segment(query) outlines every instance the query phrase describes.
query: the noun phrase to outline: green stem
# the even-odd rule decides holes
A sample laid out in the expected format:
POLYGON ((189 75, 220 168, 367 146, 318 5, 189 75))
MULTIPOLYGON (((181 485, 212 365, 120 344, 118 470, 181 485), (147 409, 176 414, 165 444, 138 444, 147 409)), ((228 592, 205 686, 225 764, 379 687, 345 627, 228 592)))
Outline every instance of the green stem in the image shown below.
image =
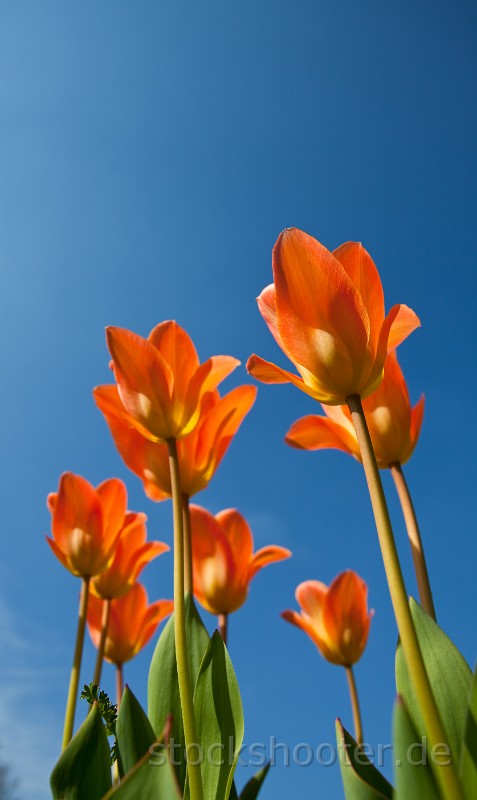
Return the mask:
MULTIPOLYGON (((379 472, 364 413, 359 395, 351 395, 347 400, 359 445, 374 514, 387 579, 404 655, 413 687, 423 718, 429 741, 430 750, 438 744, 446 742, 446 738, 429 682, 413 623, 386 502, 379 472)), ((462 800, 463 794, 453 765, 443 766, 434 763, 436 778, 446 800, 462 800)))
POLYGON ((123 681, 123 663, 116 663, 116 698, 118 713, 123 695, 124 682, 123 681))
POLYGON ((226 646, 227 644, 228 622, 228 616, 226 613, 218 614, 218 629, 223 641, 226 646))
POLYGON ((94 673, 93 682, 97 687, 100 683, 103 661, 105 644, 108 630, 111 606, 111 599, 107 599, 103 601, 101 636, 98 646, 97 655, 94 673))
POLYGON ((192 596, 193 588, 193 567, 192 552, 191 529, 190 519, 189 498, 187 494, 182 494, 183 523, 184 537, 184 592, 186 596, 190 593, 192 596))
POLYGON ((424 553, 422 540, 414 507, 407 483, 400 463, 396 462, 388 466, 394 481, 399 498, 410 543, 421 605, 428 614, 435 620, 436 616, 427 566, 424 553))
MULTIPOLYGON (((174 537, 174 625, 176 656, 180 698, 183 719, 186 754, 190 755, 190 749, 198 745, 192 691, 187 654, 185 622, 184 581, 184 542, 182 498, 180 486, 180 476, 176 440, 172 438, 167 441, 169 453, 169 462, 173 503, 174 537)), ((190 800, 203 800, 203 793, 200 763, 195 757, 187 764, 190 792, 190 800)))
POLYGON ((63 732, 62 750, 65 750, 72 737, 74 725, 74 721, 77 698, 83 648, 89 593, 89 589, 90 577, 83 577, 80 597, 77 632, 73 662, 70 677, 63 732))
POLYGON ((357 744, 361 745, 363 741, 363 733, 360 709, 357 688, 354 673, 351 665, 345 667, 349 690, 353 717, 355 737, 357 744))

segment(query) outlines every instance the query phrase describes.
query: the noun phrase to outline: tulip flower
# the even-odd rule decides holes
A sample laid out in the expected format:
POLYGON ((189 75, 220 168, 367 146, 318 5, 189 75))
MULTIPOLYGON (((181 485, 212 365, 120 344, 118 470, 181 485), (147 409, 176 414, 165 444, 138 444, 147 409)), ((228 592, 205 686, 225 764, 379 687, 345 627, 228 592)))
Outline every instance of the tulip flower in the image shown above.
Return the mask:
POLYGON ((215 356, 200 364, 195 348, 189 336, 175 321, 165 321, 156 326, 146 339, 127 330, 115 327, 107 327, 107 340, 112 359, 112 365, 120 397, 129 421, 144 436, 152 441, 166 441, 184 436, 191 432, 199 420, 202 404, 206 396, 239 365, 240 361, 228 356, 215 356))
POLYGON ((52 516, 52 538, 47 537, 47 541, 54 553, 64 566, 74 575, 89 578, 105 571, 113 559, 115 547, 125 520, 127 497, 126 489, 122 481, 114 478, 104 481, 96 489, 83 477, 65 472, 61 477, 58 492, 48 495, 47 504, 52 516))
POLYGON ((243 516, 236 509, 226 509, 214 516, 204 508, 196 505, 190 506, 192 546, 194 593, 200 604, 208 611, 221 617, 237 610, 245 602, 251 581, 258 571, 268 564, 290 557, 291 553, 288 549, 278 546, 267 546, 254 553, 252 532, 243 516))
MULTIPOLYGON (((166 618, 173 610, 173 602, 169 600, 159 600, 149 605, 147 593, 143 585, 139 583, 135 583, 128 593, 121 597, 112 601, 108 630, 104 647, 104 658, 108 661, 115 664, 117 668, 118 686, 118 700, 122 693, 122 665, 137 655, 145 646, 154 634, 160 622, 166 618)), ((100 642, 102 630, 103 610, 103 604, 107 602, 91 594, 87 617, 88 629, 93 642, 97 647, 100 642)))
MULTIPOLYGON (((204 398, 198 423, 191 433, 177 441, 177 445, 182 493, 190 497, 207 487, 240 425, 253 404, 256 396, 256 387, 243 385, 221 398, 217 390, 211 392, 204 398)), ((96 403, 105 417, 118 450, 128 467, 142 480, 147 497, 159 502, 172 496, 168 445, 152 441, 141 434, 133 424, 123 406, 116 386, 104 385, 95 388, 93 392, 96 403)))
MULTIPOLYGON (((411 407, 407 386, 395 352, 391 352, 386 360, 384 370, 383 381, 373 393, 364 400, 363 406, 378 466, 383 469, 395 463, 403 464, 411 457, 418 439, 422 422, 424 407, 424 395, 415 406, 411 407)), ((310 450, 336 448, 348 453, 361 461, 361 453, 349 410, 347 406, 324 406, 323 410, 327 417, 312 415, 302 418, 293 424, 285 437, 286 443, 298 448, 310 450)))
POLYGON ((146 542, 146 514, 130 512, 125 516, 123 525, 115 549, 113 560, 107 570, 94 578, 91 585, 93 593, 104 599, 117 599, 125 595, 136 581, 143 568, 153 559, 170 549, 167 544, 159 541, 146 542))
POLYGON ((342 405, 351 395, 367 396, 379 385, 387 353, 399 345, 420 323, 414 312, 405 305, 395 305, 385 317, 383 290, 378 272, 371 258, 360 243, 348 242, 331 253, 314 238, 293 227, 281 233, 273 250, 272 262, 274 283, 265 288, 258 299, 259 309, 277 343, 299 371, 299 375, 287 371, 253 354, 246 365, 250 373, 265 383, 290 383, 326 405, 342 405))
POLYGON ((300 613, 290 610, 285 611, 281 614, 284 619, 305 631, 317 647, 322 656, 332 663, 345 667, 348 681, 355 728, 355 738, 359 744, 363 739, 361 719, 356 685, 352 666, 360 659, 367 641, 370 622, 373 612, 368 612, 367 601, 367 585, 355 572, 348 570, 337 577, 329 587, 321 582, 312 580, 301 583, 296 590, 296 599, 301 609, 300 613))
POLYGON ((284 619, 305 631, 313 641, 324 658, 332 663, 344 666, 351 666, 359 660, 366 645, 372 613, 367 612, 367 585, 354 571, 348 570, 337 577, 329 587, 318 581, 305 581, 297 587, 296 598, 302 612, 288 610, 281 613, 284 619))

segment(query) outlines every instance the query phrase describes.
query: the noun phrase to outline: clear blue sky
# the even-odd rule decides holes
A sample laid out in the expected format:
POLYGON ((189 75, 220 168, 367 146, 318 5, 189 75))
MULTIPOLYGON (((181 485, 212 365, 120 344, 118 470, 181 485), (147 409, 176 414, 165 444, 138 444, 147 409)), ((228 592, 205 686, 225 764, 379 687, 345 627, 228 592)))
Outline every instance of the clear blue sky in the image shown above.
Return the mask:
MULTIPOLYGON (((476 425, 472 402, 477 390, 475 331, 476 259, 476 7, 474 2, 314 0, 123 2, 5 0, 0 13, 0 223, 2 359, 2 558, 0 564, 1 757, 22 774, 21 800, 46 800, 49 771, 59 750, 79 585, 54 559, 43 538, 50 528, 44 499, 65 469, 80 473, 94 483, 117 474, 127 482, 131 508, 148 513, 150 536, 171 542, 171 506, 148 502, 137 479, 125 469, 90 394, 93 386, 110 380, 103 328, 112 323, 146 335, 157 322, 175 317, 191 334, 202 358, 224 352, 245 361, 252 350, 287 367, 256 308, 255 297, 271 279, 271 248, 284 226, 299 226, 332 248, 350 239, 362 241, 376 261, 383 280, 387 307, 404 301, 420 315, 423 327, 401 347, 401 360, 414 403, 424 390, 427 404, 421 439, 407 471, 424 535, 439 620, 472 664, 476 660, 475 621, 476 425)), ((291 387, 260 387, 258 399, 211 486, 196 500, 214 512, 234 505, 250 520, 258 547, 272 542, 291 548, 294 558, 258 574, 246 606, 231 619, 231 653, 242 688, 248 742, 333 742, 335 715, 352 727, 344 673, 323 661, 305 635, 280 620, 279 611, 294 606, 294 586, 308 577, 329 582, 341 570, 354 567, 369 584, 373 619, 368 649, 357 668, 367 741, 388 743, 394 691, 393 662, 396 635, 361 467, 344 453, 302 453, 288 448, 282 439, 292 420, 316 410, 312 401, 291 387)), ((341 797, 339 769, 314 766, 302 768, 275 767, 262 798, 341 797)), ((151 598, 171 596, 171 555, 165 555, 144 574, 151 598)), ((400 513, 388 475, 384 475, 410 592, 416 591, 400 513)), ((152 644, 127 670, 127 680, 143 702, 152 644)), ((243 365, 226 384, 231 388, 249 380, 243 365)), ((94 653, 88 641, 83 679, 90 680, 94 653)))

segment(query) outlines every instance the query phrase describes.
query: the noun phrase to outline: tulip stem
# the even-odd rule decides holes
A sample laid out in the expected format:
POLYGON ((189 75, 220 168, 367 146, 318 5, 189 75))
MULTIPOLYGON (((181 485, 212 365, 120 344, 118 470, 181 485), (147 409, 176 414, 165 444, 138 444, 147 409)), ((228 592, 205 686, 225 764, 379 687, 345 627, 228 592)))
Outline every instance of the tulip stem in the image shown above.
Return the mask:
POLYGON ((189 496, 186 494, 182 494, 183 523, 184 539, 184 591, 185 595, 193 593, 193 570, 192 551, 191 528, 189 502, 189 496))
POLYGON ((225 612, 218 615, 218 629, 223 641, 226 646, 227 644, 228 622, 228 616, 225 612))
POLYGON ((167 440, 173 504, 174 536, 174 625, 176 656, 179 690, 183 720, 186 753, 191 759, 187 764, 191 800, 203 800, 203 793, 200 763, 195 754, 191 754, 191 748, 196 748, 198 743, 192 691, 187 654, 185 619, 184 584, 184 551, 183 506, 180 485, 180 475, 176 440, 172 438, 167 440))
MULTIPOLYGON (((359 445, 375 519, 386 575, 405 659, 414 691, 421 711, 428 736, 430 749, 434 746, 446 742, 446 738, 427 675, 412 618, 383 488, 362 405, 360 395, 351 395, 347 400, 359 445)), ((435 763, 435 775, 446 800, 462 800, 462 791, 453 765, 442 766, 435 763)))
POLYGON ((116 663, 116 694, 117 710, 119 711, 124 689, 123 676, 123 663, 116 663))
POLYGON ((102 667, 103 663, 104 651, 109 624, 111 605, 111 599, 103 600, 101 630, 101 634, 97 652, 97 656, 96 660, 93 680, 93 684, 99 686, 101 678, 102 667))
POLYGON ((414 507, 407 483, 400 462, 392 463, 389 468, 394 481, 399 498, 405 522, 410 543, 421 605, 428 614, 435 620, 436 616, 427 566, 424 553, 422 540, 414 507))
POLYGON ((89 588, 90 578, 85 576, 82 580, 79 607, 77 633, 74 654, 72 669, 71 669, 63 732, 62 750, 64 751, 72 738, 76 705, 77 699, 85 630, 89 592, 89 588))
POLYGON ((363 741, 363 731, 358 694, 357 689, 354 672, 351 665, 345 667, 349 690, 352 710, 354 726, 355 739, 358 745, 361 745, 363 741))

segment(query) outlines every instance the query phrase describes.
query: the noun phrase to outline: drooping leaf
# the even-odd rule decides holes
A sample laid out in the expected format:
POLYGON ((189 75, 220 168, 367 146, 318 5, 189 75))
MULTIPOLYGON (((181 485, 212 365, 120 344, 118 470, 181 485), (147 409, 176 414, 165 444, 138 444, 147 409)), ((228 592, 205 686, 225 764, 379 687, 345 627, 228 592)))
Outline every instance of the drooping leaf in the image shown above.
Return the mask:
POLYGON ((194 694, 194 705, 198 738, 203 754, 201 768, 204 796, 209 800, 228 800, 231 789, 235 767, 243 737, 244 730, 243 713, 238 683, 227 651, 220 634, 216 631, 211 639, 201 665, 194 694))
POLYGON ((337 740, 341 774, 346 800, 392 800, 392 787, 384 777, 371 762, 357 743, 341 724, 340 720, 337 720, 336 727, 337 740))
MULTIPOLYGON (((457 763, 461 749, 472 678, 471 670, 463 657, 448 637, 430 616, 411 598, 410 603, 411 612, 426 669, 453 759, 457 763)), ((396 656, 396 682, 398 694, 403 697, 412 722, 419 736, 425 736, 426 732, 421 712, 416 699, 402 651, 402 646, 398 645, 396 656)))
POLYGON ((402 700, 398 698, 395 708, 393 729, 394 735, 395 800, 435 800, 440 796, 436 786, 429 761, 430 756, 421 738, 416 732, 402 700))
POLYGON ((126 685, 121 701, 116 727, 118 747, 124 772, 127 773, 142 757, 156 740, 153 729, 146 714, 130 689, 126 685))
POLYGON ((467 799, 472 800, 477 796, 477 667, 473 677, 472 687, 469 700, 462 747, 460 759, 460 774, 467 799))
MULTIPOLYGON (((173 614, 171 615, 159 638, 150 666, 148 686, 148 715, 156 737, 160 736, 168 716, 172 714, 171 744, 173 761, 180 787, 184 790, 186 771, 184 752, 185 744, 176 664, 173 614)), ((192 686, 195 685, 201 662, 209 643, 209 637, 198 612, 192 596, 188 595, 185 602, 186 634, 190 674, 192 686)))
POLYGON ((53 770, 50 781, 54 800, 100 800, 111 786, 110 750, 98 706, 94 705, 92 709, 79 729, 62 754, 53 770))
POLYGON ((242 790, 240 796, 240 800, 256 800, 270 767, 270 761, 250 779, 242 790))

